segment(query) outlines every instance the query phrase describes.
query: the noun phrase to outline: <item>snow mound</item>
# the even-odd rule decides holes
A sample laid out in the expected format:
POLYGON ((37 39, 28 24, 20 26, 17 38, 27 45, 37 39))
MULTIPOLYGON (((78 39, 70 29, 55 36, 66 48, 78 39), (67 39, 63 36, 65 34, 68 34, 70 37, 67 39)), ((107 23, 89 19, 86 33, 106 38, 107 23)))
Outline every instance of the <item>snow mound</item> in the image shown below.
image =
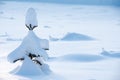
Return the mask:
POLYGON ((120 52, 113 51, 109 51, 103 50, 101 53, 101 55, 111 57, 116 58, 120 58, 120 52))
POLYGON ((32 28, 35 26, 38 26, 37 16, 35 10, 33 8, 29 8, 26 14, 25 24, 28 26, 30 26, 30 23, 32 28))
POLYGON ((64 41, 77 41, 86 40, 84 41, 90 40, 94 40, 94 38, 90 37, 89 36, 77 33, 70 33, 66 34, 63 38, 55 38, 51 36, 49 36, 49 40, 52 41, 59 41, 57 40, 61 41, 59 40, 64 41))
POLYGON ((105 59, 104 57, 99 55, 85 54, 67 54, 69 55, 65 55, 60 57, 55 58, 57 57, 50 58, 50 61, 57 61, 55 60, 62 61, 67 61, 80 62, 90 62, 99 61, 105 59))
POLYGON ((93 40, 93 38, 86 35, 75 33, 69 33, 65 35, 61 40, 66 41, 73 41, 86 40, 93 40))

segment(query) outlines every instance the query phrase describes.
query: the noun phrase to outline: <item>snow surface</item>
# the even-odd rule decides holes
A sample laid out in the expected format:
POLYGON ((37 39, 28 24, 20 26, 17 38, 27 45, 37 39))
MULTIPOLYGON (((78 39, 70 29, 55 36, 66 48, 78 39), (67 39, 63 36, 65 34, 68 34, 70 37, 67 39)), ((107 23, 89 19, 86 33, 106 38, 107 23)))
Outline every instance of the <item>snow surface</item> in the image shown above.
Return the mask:
POLYGON ((22 39, 12 38, 8 37, 10 38, 6 38, 7 41, 22 41, 22 39))
POLYGON ((49 36, 49 40, 52 41, 56 41, 61 40, 59 38, 55 38, 51 36, 49 36))
POLYGON ((109 52, 111 51, 118 52, 120 51, 120 40, 119 36, 120 32, 120 17, 119 13, 120 13, 119 7, 105 6, 76 5, 54 4, 49 3, 25 2, 16 2, 6 1, 8 2, 4 2, 4 4, 0 5, 0 11, 5 12, 2 14, 0 14, 0 23, 1 25, 0 34, 4 34, 6 32, 14 38, 19 38, 23 39, 26 34, 27 30, 24 26, 25 26, 25 21, 24 19, 26 11, 29 7, 34 7, 36 10, 38 18, 38 25, 41 26, 35 29, 35 33, 39 34, 36 36, 43 38, 49 38, 49 35, 56 37, 63 37, 66 33, 71 32, 88 35, 93 37, 98 40, 94 41, 74 41, 70 42, 66 41, 62 41, 50 42, 48 54, 50 55, 49 59, 46 62, 49 66, 52 72, 54 72, 48 75, 32 76, 19 76, 11 74, 9 72, 17 67, 21 63, 12 64, 7 61, 7 55, 22 43, 19 41, 6 41, 6 37, 0 37, 0 79, 3 80, 120 80, 120 58, 113 57, 104 55, 101 54, 102 50, 101 49, 103 48, 109 52), (52 27, 50 28, 45 28, 43 27, 47 25, 52 27), (10 19, 8 18, 12 17, 15 19, 10 19))
POLYGON ((0 37, 6 37, 10 36, 6 33, 4 34, 0 34, 0 37))

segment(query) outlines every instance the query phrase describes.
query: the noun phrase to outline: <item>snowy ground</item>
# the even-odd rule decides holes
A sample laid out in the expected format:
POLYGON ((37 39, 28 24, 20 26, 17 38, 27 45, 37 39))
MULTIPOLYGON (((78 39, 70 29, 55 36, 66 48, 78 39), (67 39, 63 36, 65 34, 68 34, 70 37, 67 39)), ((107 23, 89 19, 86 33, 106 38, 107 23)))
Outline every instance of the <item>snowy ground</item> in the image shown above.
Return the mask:
POLYGON ((120 40, 119 36, 120 32, 120 7, 104 6, 96 6, 78 5, 56 4, 45 3, 17 2, 5 2, 1 4, 0 5, 0 58, 0 80, 120 80, 120 58, 110 57, 104 56, 100 54, 102 52, 102 48, 109 51, 116 51, 120 52, 120 40), (96 39, 97 40, 89 41, 59 41, 53 42, 55 41, 50 41, 50 49, 48 52, 51 58, 45 63, 48 63, 50 67, 53 72, 49 75, 34 76, 30 76, 26 77, 14 75, 9 74, 9 72, 15 68, 20 63, 14 64, 12 64, 8 62, 6 58, 9 53, 19 46, 24 36, 26 36, 28 30, 25 26, 25 16, 26 10, 30 7, 31 7, 35 8, 38 15, 38 21, 39 27, 34 30, 35 32, 39 37, 49 39, 49 35, 50 36, 61 38, 69 32, 73 32, 87 35, 92 37, 96 39))

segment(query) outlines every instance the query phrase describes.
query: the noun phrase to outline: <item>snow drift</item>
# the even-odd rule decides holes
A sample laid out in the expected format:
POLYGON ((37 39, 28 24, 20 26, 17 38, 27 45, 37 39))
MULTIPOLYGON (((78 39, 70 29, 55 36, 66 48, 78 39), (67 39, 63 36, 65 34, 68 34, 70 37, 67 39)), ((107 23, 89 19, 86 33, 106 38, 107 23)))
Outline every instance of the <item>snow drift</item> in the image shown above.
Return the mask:
POLYGON ((49 36, 49 39, 52 41, 59 41, 57 40, 66 41, 80 41, 85 40, 85 41, 89 40, 93 40, 95 39, 91 37, 83 34, 75 33, 68 33, 62 38, 56 38, 49 36))
POLYGON ((120 58, 120 52, 113 51, 109 51, 103 50, 101 53, 101 55, 111 57, 116 58, 120 58))
POLYGON ((65 35, 61 40, 68 41, 73 41, 86 40, 92 40, 94 39, 86 35, 75 33, 69 33, 65 35))
POLYGON ((56 60, 60 61, 64 61, 77 62, 91 62, 100 61, 105 59, 103 56, 99 55, 86 54, 82 54, 78 53, 78 54, 73 53, 75 54, 62 55, 64 56, 56 57, 52 57, 51 56, 50 61, 58 61, 56 60))

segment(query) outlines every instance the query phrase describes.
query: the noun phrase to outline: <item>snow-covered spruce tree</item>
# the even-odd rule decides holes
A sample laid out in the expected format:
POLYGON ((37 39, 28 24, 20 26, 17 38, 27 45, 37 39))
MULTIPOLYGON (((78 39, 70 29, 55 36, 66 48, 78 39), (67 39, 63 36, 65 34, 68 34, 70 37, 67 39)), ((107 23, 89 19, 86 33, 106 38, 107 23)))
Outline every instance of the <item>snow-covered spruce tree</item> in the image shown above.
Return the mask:
POLYGON ((48 50, 49 48, 49 44, 48 40, 44 39, 41 39, 37 37, 33 31, 34 28, 38 27, 38 25, 36 13, 34 9, 33 8, 29 8, 26 15, 26 19, 25 23, 26 27, 30 30, 29 31, 27 35, 23 40, 20 46, 13 51, 7 56, 9 57, 7 57, 9 62, 14 63, 18 61, 22 61, 22 64, 18 67, 12 71, 12 73, 22 75, 35 75, 46 74, 50 73, 50 70, 48 65, 43 62, 45 60, 47 60, 48 56, 45 50, 48 50))

